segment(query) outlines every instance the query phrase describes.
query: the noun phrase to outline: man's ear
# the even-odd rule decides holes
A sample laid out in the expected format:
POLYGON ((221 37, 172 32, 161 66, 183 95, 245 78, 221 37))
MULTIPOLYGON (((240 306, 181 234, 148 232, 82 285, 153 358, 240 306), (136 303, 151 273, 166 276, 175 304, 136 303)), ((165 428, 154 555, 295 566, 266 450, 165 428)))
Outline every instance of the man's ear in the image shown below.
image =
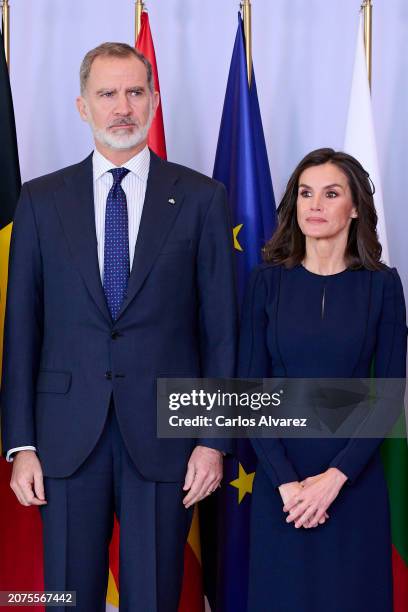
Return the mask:
POLYGON ((159 92, 155 91, 153 94, 153 106, 154 114, 155 114, 159 105, 160 100, 160 96, 159 92))
POLYGON ((76 99, 76 104, 77 108, 82 120, 88 122, 88 106, 83 96, 78 96, 76 99))

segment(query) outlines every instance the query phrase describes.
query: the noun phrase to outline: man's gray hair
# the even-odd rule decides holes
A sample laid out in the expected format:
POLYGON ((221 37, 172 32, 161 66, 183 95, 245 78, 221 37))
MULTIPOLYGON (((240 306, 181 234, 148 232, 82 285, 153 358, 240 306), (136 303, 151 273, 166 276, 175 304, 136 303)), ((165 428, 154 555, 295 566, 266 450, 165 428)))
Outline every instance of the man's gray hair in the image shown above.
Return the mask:
POLYGON ((140 60, 146 66, 148 88, 152 94, 154 91, 154 80, 151 63, 143 54, 133 47, 125 43, 106 42, 89 51, 85 56, 81 64, 80 71, 80 89, 81 95, 84 95, 91 68, 94 61, 97 57, 108 57, 125 58, 133 56, 140 60))

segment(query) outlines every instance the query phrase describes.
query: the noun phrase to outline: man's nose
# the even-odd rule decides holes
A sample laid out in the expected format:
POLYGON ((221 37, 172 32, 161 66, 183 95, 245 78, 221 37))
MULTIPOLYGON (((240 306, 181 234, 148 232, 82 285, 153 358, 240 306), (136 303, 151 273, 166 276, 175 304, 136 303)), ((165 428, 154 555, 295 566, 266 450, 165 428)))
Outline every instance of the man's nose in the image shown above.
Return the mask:
POLYGON ((115 113, 119 115, 128 115, 130 114, 132 110, 130 102, 126 94, 124 93, 119 95, 117 98, 115 109, 115 113))

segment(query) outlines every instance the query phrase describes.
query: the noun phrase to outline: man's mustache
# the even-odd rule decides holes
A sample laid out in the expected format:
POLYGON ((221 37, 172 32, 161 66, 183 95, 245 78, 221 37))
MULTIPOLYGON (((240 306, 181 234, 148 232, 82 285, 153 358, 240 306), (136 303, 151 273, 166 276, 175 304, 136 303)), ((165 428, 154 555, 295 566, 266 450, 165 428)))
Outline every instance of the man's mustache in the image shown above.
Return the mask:
POLYGON ((134 120, 127 117, 122 117, 124 118, 119 118, 113 121, 108 127, 108 128, 125 125, 128 126, 133 126, 138 127, 138 123, 134 121, 134 120))

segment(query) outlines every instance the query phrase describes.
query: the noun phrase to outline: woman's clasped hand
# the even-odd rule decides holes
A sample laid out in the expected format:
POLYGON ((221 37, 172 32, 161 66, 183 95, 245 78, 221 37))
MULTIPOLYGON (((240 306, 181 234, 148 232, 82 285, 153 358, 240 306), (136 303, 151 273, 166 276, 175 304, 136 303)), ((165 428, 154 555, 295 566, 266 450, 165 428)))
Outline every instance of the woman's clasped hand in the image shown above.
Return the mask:
POLYGON ((313 528, 324 524, 329 517, 327 511, 330 506, 338 495, 347 478, 341 471, 336 468, 330 468, 323 473, 307 478, 301 482, 292 482, 283 484, 279 488, 283 503, 283 512, 288 513, 286 520, 287 523, 294 523, 295 528, 313 528))

